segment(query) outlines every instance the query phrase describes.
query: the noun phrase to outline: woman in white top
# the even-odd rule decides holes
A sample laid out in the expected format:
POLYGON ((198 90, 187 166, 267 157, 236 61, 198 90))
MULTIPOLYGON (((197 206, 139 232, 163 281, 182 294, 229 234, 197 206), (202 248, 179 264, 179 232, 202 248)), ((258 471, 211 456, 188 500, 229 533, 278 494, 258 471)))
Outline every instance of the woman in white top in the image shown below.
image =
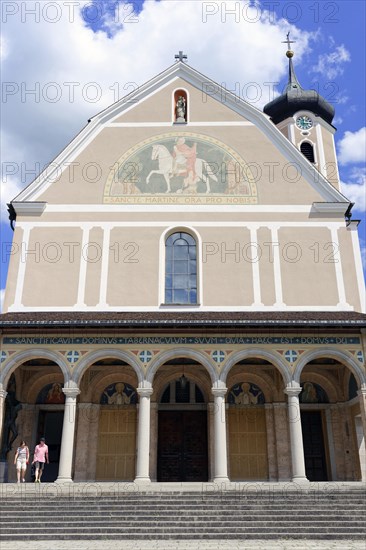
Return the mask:
POLYGON ((22 440, 17 450, 14 459, 14 464, 16 465, 17 475, 17 483, 20 483, 20 474, 22 471, 22 482, 25 482, 25 477, 27 465, 29 461, 29 449, 24 440, 22 440))

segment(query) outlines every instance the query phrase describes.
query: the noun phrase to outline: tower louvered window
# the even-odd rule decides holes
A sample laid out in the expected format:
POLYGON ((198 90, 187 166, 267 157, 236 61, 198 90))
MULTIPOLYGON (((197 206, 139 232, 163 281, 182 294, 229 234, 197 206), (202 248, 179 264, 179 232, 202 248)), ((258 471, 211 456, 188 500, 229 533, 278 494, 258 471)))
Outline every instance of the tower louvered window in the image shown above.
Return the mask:
POLYGON ((315 161, 314 154, 314 150, 312 144, 308 142, 305 142, 301 144, 300 149, 302 153, 307 159, 309 162, 314 163, 315 161))

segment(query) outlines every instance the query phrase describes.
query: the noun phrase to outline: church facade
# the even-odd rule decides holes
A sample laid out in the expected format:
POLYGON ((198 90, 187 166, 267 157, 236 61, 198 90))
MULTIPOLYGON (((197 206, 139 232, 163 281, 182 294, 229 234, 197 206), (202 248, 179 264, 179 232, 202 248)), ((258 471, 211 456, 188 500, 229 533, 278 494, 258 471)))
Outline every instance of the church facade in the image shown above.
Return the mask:
POLYGON ((1 422, 1 474, 4 481, 14 481, 13 456, 18 442, 24 438, 32 449, 43 435, 50 448, 50 464, 44 473, 44 481, 234 482, 239 481, 365 481, 366 377, 365 365, 366 341, 365 291, 357 228, 350 215, 352 204, 341 193, 334 142, 333 109, 317 92, 302 89, 295 75, 289 50, 289 82, 284 94, 259 111, 191 68, 181 60, 119 102, 94 117, 48 168, 9 205, 14 233, 3 313, 0 318, 1 340, 0 402, 1 422))

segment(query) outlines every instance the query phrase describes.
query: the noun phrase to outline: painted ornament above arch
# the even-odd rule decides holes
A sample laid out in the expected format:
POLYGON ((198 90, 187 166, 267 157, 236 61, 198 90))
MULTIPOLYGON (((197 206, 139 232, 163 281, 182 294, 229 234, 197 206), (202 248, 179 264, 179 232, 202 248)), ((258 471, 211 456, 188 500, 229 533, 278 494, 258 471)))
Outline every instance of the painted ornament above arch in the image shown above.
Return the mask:
POLYGON ((261 405, 265 403, 265 398, 263 393, 261 389, 256 385, 252 383, 246 382, 242 382, 234 385, 231 389, 228 395, 228 403, 232 405, 261 405))
POLYGON ((243 158, 234 150, 215 138, 195 133, 179 131, 161 134, 147 139, 133 146, 114 163, 106 181, 103 202, 110 204, 198 204, 216 205, 225 204, 257 204, 257 189, 252 171, 243 158))
POLYGON ((106 387, 104 391, 102 392, 100 400, 100 404, 105 405, 125 405, 136 404, 137 400, 137 396, 136 392, 132 386, 126 383, 122 382, 117 382, 106 387))
POLYGON ((307 404, 325 403, 329 403, 328 395, 324 389, 319 385, 312 382, 308 381, 301 384, 302 390, 299 395, 299 399, 300 403, 307 404))
POLYGON ((57 382, 48 384, 41 389, 38 395, 36 402, 38 404, 65 404, 65 395, 62 390, 62 384, 57 382))

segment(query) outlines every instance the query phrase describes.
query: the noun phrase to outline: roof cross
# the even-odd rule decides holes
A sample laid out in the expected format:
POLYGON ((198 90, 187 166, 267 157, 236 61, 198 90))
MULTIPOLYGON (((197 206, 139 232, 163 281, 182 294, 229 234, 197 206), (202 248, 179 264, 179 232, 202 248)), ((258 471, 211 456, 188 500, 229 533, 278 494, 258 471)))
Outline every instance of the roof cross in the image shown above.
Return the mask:
POLYGON ((288 49, 289 51, 291 48, 290 44, 295 43, 295 41, 291 41, 290 38, 290 31, 289 31, 286 36, 286 41, 282 41, 282 43, 287 43, 288 49))
POLYGON ((179 54, 175 55, 175 58, 177 61, 184 62, 185 58, 187 61, 187 55, 183 54, 183 51, 179 51, 179 54))

